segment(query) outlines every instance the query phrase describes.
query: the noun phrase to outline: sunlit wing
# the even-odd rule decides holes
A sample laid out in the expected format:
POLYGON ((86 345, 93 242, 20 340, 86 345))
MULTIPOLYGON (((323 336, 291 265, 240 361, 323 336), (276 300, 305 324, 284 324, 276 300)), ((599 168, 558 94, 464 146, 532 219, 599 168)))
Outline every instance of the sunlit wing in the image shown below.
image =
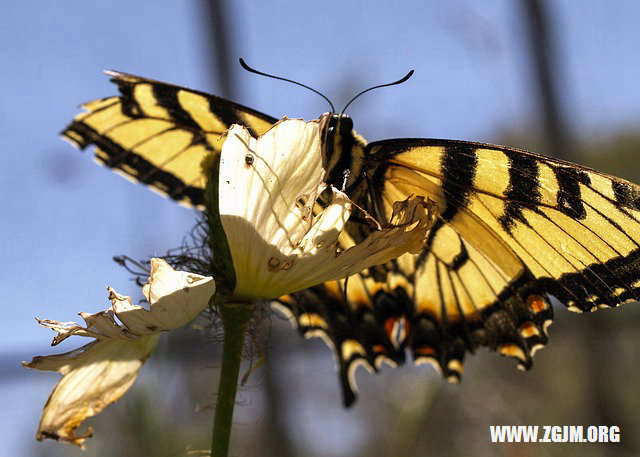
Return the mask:
MULTIPOLYGON (((470 350, 479 344, 491 346, 504 354, 517 357, 525 368, 531 365, 531 352, 542 342, 536 337, 529 342, 527 335, 544 336, 536 315, 548 309, 546 294, 553 295, 574 312, 614 306, 637 299, 640 294, 640 188, 632 183, 572 164, 517 150, 464 142, 431 140, 389 140, 368 145, 371 162, 376 162, 373 190, 385 214, 394 198, 405 193, 427 194, 440 208, 440 221, 431 231, 423 253, 415 258, 415 313, 431 317, 444 335, 457 326, 468 332, 463 341, 470 350), (477 336, 472 331, 473 326, 480 329, 477 336)), ((445 348, 436 348, 436 361, 452 363, 445 348)), ((412 342, 413 354, 423 349, 412 342)))
POLYGON ((547 342, 547 328, 554 318, 549 296, 554 296, 573 311, 589 311, 637 300, 640 295, 640 188, 635 184, 583 167, 518 150, 474 143, 437 140, 388 140, 367 145, 370 192, 382 217, 388 217, 392 203, 414 193, 428 197, 438 205, 440 217, 428 235, 422 254, 405 256, 385 266, 349 279, 346 295, 342 284, 324 285, 282 300, 295 310, 300 331, 306 336, 322 334, 334 345, 338 356, 346 404, 355 400, 353 371, 359 364, 375 371, 383 360, 402 364, 408 347, 416 363, 430 362, 451 382, 461 379, 464 355, 484 346, 517 359, 521 368, 530 368, 533 354, 547 342))
POLYGON ((204 191, 208 169, 213 154, 219 153, 224 141, 223 135, 232 124, 241 124, 247 127, 254 137, 265 132, 277 120, 254 110, 215 96, 177 86, 118 72, 106 72, 118 86, 120 95, 86 103, 83 107, 88 111, 81 114, 61 133, 64 137, 83 149, 92 144, 96 146, 96 160, 134 181, 143 183, 152 189, 183 204, 202 209, 204 204, 204 191))

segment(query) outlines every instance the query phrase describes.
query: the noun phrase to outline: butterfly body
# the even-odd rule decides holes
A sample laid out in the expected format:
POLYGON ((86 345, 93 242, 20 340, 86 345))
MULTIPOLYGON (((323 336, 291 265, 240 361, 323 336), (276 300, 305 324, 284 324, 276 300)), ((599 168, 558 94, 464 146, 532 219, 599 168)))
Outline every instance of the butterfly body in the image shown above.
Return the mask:
MULTIPOLYGON (((437 206, 438 219, 427 235, 421 254, 409 254, 341 281, 326 284, 280 298, 278 302, 294 315, 299 330, 304 336, 321 335, 330 340, 337 353, 346 405, 355 401, 354 369, 360 364, 375 371, 385 361, 396 365, 405 362, 407 349, 416 363, 431 363, 450 381, 460 380, 465 355, 483 346, 516 359, 520 368, 530 368, 533 354, 548 342, 547 330, 554 316, 549 296, 553 296, 573 311, 589 311, 637 300, 640 295, 640 186, 575 164, 511 148, 452 140, 422 139, 395 139, 368 143, 353 130, 353 121, 347 116, 328 113, 322 116, 326 182, 345 191, 355 203, 384 224, 392 213, 393 203, 413 194, 425 196, 437 206)), ((96 145, 96 160, 184 204, 202 209, 212 156, 220 152, 226 129, 235 122, 246 126, 254 137, 265 133, 277 119, 218 97, 126 74, 110 72, 120 91, 120 96, 90 102, 62 134, 79 146, 96 145)), ((369 221, 363 216, 350 220, 345 245, 364 238, 370 231, 369 221)))
POLYGON ((338 188, 344 188, 348 195, 352 195, 362 189, 364 157, 366 142, 353 128, 353 121, 349 116, 326 113, 319 117, 324 125, 323 134, 323 152, 325 159, 325 168, 327 172, 326 182, 338 188))

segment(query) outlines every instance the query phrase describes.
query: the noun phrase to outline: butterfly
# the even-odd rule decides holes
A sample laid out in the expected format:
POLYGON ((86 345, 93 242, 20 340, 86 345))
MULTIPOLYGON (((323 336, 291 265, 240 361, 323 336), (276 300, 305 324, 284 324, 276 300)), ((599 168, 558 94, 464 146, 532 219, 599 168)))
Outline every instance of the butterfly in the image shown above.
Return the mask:
MULTIPOLYGON (((355 402, 355 369, 361 365, 374 372, 385 362, 395 365, 403 363, 409 353, 415 364, 430 363, 448 380, 456 383, 462 377, 464 357, 482 346, 517 360, 519 369, 530 369, 534 353, 548 342, 547 330, 553 319, 552 296, 573 312, 592 311, 640 299, 640 186, 578 165, 516 149, 473 142, 432 139, 392 139, 368 143, 353 130, 353 121, 346 114, 323 114, 323 143, 327 181, 342 189, 360 206, 384 222, 391 216, 393 203, 414 195, 421 195, 437 204, 438 215, 419 255, 407 254, 387 264, 371 268, 345 280, 328 283, 279 298, 275 304, 289 314, 303 337, 322 336, 336 351, 345 405, 355 402)), ((233 124, 243 124, 255 138, 267 131, 278 119, 216 96, 128 74, 108 71, 121 95, 91 101, 61 134, 82 149, 94 144, 96 161, 185 205, 204 209, 204 193, 212 155, 220 153, 226 130, 233 124)), ((362 240, 371 229, 365 220, 352 219, 347 226, 352 241, 362 240)))

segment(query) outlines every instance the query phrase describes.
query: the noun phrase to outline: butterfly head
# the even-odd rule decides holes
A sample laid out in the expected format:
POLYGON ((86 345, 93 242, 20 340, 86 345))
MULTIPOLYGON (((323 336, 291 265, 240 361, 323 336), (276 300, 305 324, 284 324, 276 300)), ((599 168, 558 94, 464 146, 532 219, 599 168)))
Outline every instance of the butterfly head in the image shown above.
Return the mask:
POLYGON ((348 136, 353 134, 353 121, 350 116, 344 114, 326 113, 322 116, 328 116, 328 123, 327 130, 329 135, 333 135, 348 136))
POLYGON ((325 161, 325 167, 327 171, 327 183, 345 191, 350 195, 360 180, 364 152, 365 140, 353 130, 353 120, 348 116, 343 114, 325 113, 320 118, 323 131, 323 144, 325 161))

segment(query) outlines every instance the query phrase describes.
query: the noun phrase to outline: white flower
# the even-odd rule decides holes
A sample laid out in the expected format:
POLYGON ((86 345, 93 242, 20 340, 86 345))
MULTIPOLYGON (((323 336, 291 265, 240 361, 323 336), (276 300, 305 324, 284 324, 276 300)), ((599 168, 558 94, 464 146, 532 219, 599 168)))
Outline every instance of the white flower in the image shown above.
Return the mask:
POLYGON ((22 362, 25 366, 39 370, 60 372, 63 376, 53 390, 45 406, 37 434, 37 439, 52 438, 80 445, 92 434, 92 429, 77 437, 73 431, 86 418, 99 413, 105 406, 118 400, 134 382, 141 367, 154 349, 161 332, 180 327, 194 319, 207 305, 215 290, 215 284, 212 278, 175 270, 163 260, 153 258, 151 262, 151 273, 148 281, 141 290, 150 304, 149 310, 137 305, 133 305, 129 297, 117 294, 113 289, 107 288, 112 305, 107 310, 93 314, 79 313, 85 322, 86 326, 71 322, 64 323, 52 320, 38 319, 40 325, 50 328, 58 333, 51 344, 56 345, 73 334, 96 338, 93 342, 67 353, 47 356, 36 356, 30 363, 22 362))
POLYGON ((229 244, 236 274, 235 296, 241 298, 274 298, 331 280, 343 278, 372 266, 384 263, 405 253, 420 251, 431 221, 421 197, 398 204, 390 227, 375 231, 361 243, 342 252, 338 252, 338 237, 347 235, 342 232, 354 206, 347 195, 331 187, 332 197, 328 206, 318 214, 312 213, 317 198, 325 188, 325 171, 322 166, 321 133, 320 121, 305 122, 299 119, 283 119, 257 140, 252 138, 246 128, 238 125, 232 126, 223 147, 220 164, 219 203, 220 218, 229 244), (302 198, 306 203, 303 207, 300 203, 302 198))
MULTIPOLYGON (((347 277, 374 265, 382 264, 407 252, 419 252, 431 223, 428 205, 420 197, 396 203, 390 226, 375 231, 360 244, 355 245, 343 230, 354 206, 345 193, 331 187, 331 199, 324 209, 316 201, 325 188, 320 122, 283 119, 258 139, 252 138, 246 128, 236 125, 230 128, 221 152, 219 172, 219 216, 230 250, 235 272, 235 287, 229 300, 235 303, 251 302, 261 298, 274 298, 328 281, 347 277)), ((76 436, 74 431, 85 419, 98 413, 108 404, 117 401, 134 382, 140 369, 155 347, 160 333, 185 325, 198 315, 209 303, 216 289, 213 278, 174 270, 163 260, 151 259, 151 276, 142 291, 150 304, 150 311, 132 304, 129 297, 121 296, 109 287, 110 309, 94 314, 80 313, 87 326, 40 319, 40 324, 57 332, 53 346, 72 335, 96 338, 93 342, 67 353, 35 358, 24 366, 41 370, 58 371, 64 375, 54 389, 44 409, 37 435, 38 441, 47 436, 81 446, 93 431, 76 436)))

